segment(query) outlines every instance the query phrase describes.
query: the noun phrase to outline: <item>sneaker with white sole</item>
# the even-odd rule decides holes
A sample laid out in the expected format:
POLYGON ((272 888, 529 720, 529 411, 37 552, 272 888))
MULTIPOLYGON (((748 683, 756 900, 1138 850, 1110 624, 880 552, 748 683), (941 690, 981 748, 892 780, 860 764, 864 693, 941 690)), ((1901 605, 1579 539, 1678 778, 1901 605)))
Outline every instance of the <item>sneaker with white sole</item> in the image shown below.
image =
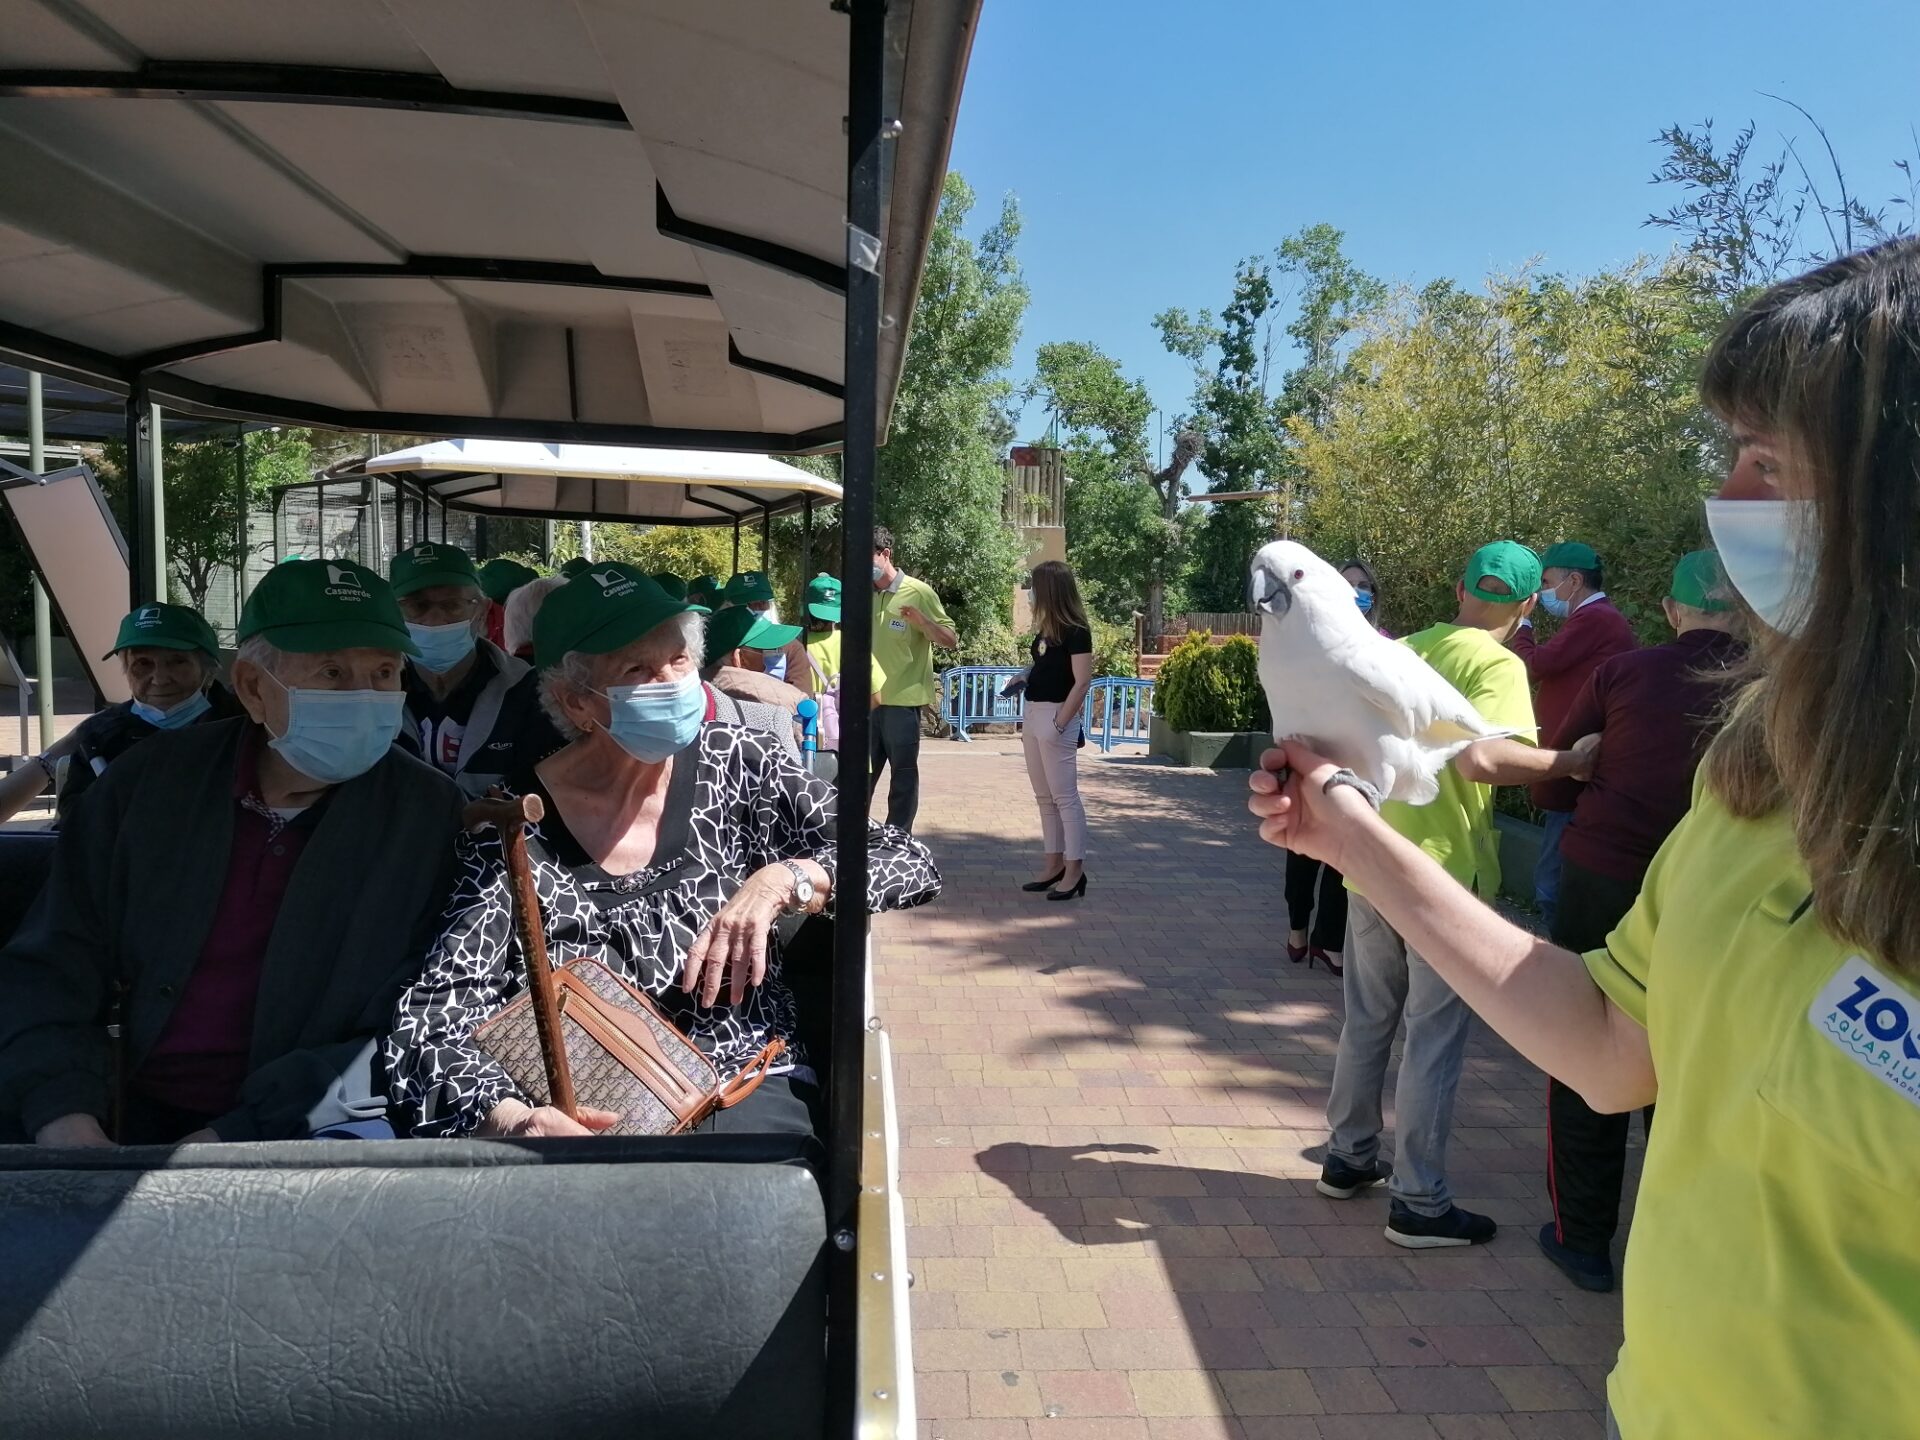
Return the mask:
POLYGON ((1453 1206, 1441 1216, 1425 1216, 1412 1211, 1396 1198, 1391 1204, 1384 1238, 1405 1248, 1418 1249, 1457 1247, 1485 1243, 1495 1237, 1497 1225, 1491 1218, 1453 1206))
POLYGON ((1384 1183, 1392 1174, 1391 1165, 1377 1159, 1364 1167, 1352 1166, 1330 1155, 1323 1164, 1323 1171, 1314 1188, 1321 1194, 1334 1199, 1350 1199, 1363 1191, 1384 1183))

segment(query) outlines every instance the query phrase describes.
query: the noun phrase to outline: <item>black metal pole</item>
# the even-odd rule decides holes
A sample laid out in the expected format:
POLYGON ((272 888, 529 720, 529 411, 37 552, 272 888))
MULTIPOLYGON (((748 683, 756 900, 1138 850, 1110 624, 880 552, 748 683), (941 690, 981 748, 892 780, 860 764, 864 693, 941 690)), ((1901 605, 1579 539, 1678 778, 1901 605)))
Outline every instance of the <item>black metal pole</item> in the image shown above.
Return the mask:
POLYGON ((836 912, 832 989, 832 1038, 827 1209, 830 1237, 828 1360, 829 1436, 851 1437, 858 1386, 856 1220, 862 1140, 866 1124, 880 1125, 881 1116, 863 1117, 863 1063, 868 925, 867 921, 872 537, 878 420, 877 345, 883 297, 880 271, 882 104, 886 36, 884 0, 845 0, 849 17, 847 246, 844 373, 845 384, 841 575, 843 591, 840 763, 838 770, 836 912))
POLYGON ((772 571, 770 541, 772 510, 770 505, 763 505, 761 521, 761 546, 760 569, 771 577, 772 571))
POLYGON ((800 544, 799 571, 799 586, 802 598, 803 613, 799 622, 804 626, 806 622, 804 611, 804 597, 806 588, 812 577, 812 548, 813 502, 810 494, 803 498, 803 529, 800 544))
POLYGON ((129 568, 130 608, 166 598, 160 587, 161 580, 154 563, 154 531, 156 518, 148 499, 152 458, 149 440, 151 421, 151 403, 144 381, 135 381, 126 401, 126 486, 132 559, 129 568))
POLYGON ((737 574, 740 568, 740 554, 741 540, 740 521, 736 516, 733 526, 732 573, 737 574))
POLYGON ((246 597, 246 572, 250 547, 250 510, 248 480, 248 465, 246 431, 244 425, 236 425, 236 468, 238 529, 235 574, 235 624, 237 628, 246 597))

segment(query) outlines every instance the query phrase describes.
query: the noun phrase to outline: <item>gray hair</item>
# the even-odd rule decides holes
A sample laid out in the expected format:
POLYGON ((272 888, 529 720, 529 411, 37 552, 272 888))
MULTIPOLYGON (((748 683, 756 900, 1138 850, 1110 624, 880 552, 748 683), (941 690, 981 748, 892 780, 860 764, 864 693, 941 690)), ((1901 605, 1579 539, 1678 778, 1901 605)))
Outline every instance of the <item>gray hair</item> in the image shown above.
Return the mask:
POLYGON ((532 642, 535 618, 545 599, 554 590, 567 582, 562 576, 546 576, 530 581, 511 592, 503 606, 503 645, 510 655, 532 642))
POLYGON ((234 657, 236 662, 244 661, 261 669, 276 679, 280 678, 285 666, 285 653, 274 646, 263 636, 255 635, 242 642, 234 657))
MULTIPOLYGON (((584 732, 567 715, 562 699, 563 694, 579 695, 592 692, 596 656, 570 650, 555 664, 541 671, 539 693, 542 710, 562 736, 570 741, 580 738, 584 732)), ((641 638, 671 640, 677 648, 682 645, 694 657, 697 671, 704 665, 705 616, 693 611, 686 611, 663 622, 641 638)))

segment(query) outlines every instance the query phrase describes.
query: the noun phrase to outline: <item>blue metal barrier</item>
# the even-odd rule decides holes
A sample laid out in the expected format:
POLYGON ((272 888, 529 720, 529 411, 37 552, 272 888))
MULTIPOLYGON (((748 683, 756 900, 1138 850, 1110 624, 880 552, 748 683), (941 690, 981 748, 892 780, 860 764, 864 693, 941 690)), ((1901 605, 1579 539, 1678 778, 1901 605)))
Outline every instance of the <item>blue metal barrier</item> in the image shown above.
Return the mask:
POLYGON ((1022 667, 953 667, 941 673, 940 717, 952 728, 956 740, 969 741, 968 726, 986 724, 1018 724, 1024 713, 1024 696, 1003 697, 998 692, 1009 680, 1022 673, 1022 667))
POLYGON ((1117 744, 1147 744, 1149 740, 1154 682, 1150 679, 1108 677, 1095 680, 1089 690, 1083 708, 1083 720, 1089 740, 1106 753, 1117 744))

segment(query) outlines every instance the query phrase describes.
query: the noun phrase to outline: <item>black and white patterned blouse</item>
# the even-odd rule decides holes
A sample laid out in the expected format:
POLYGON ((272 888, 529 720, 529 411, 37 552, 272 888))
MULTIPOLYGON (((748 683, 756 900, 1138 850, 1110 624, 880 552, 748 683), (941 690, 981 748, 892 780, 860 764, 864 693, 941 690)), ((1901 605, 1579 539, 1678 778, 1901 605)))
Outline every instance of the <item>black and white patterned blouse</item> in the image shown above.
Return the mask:
MULTIPOLYGON (((550 803, 546 825, 528 827, 527 844, 552 964, 591 956, 645 992, 712 1058, 723 1082, 742 1071, 775 1036, 787 1042, 788 1054, 772 1073, 807 1063, 798 1050, 793 998, 782 978, 777 935, 770 937, 766 979, 737 1005, 702 1006, 679 987, 687 950, 739 885, 758 870, 784 859, 810 858, 835 875, 835 792, 765 734, 725 724, 707 724, 695 745, 675 758, 653 864, 629 877, 608 877, 563 831, 550 803)), ((391 1101, 407 1115, 419 1135, 466 1135, 505 1098, 525 1099, 500 1067, 471 1042, 476 1029, 526 988, 526 961, 514 932, 504 853, 497 831, 459 838, 460 879, 421 977, 400 998, 393 1032, 381 1047, 391 1101)), ((938 895, 941 879, 925 845, 899 829, 874 823, 869 829, 869 908, 875 912, 921 905, 938 895)))

